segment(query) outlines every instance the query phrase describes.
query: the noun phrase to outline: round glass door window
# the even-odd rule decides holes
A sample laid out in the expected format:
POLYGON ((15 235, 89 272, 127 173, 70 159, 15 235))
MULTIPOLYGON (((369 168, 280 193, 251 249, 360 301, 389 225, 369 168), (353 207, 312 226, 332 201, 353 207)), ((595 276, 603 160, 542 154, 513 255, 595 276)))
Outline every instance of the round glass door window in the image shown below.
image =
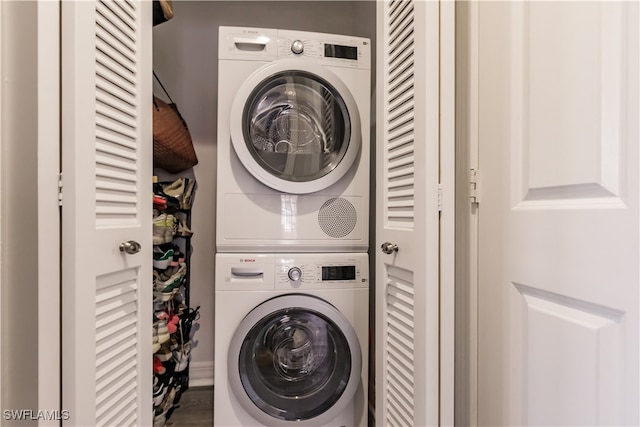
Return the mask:
POLYGON ((296 182, 306 182, 316 180, 330 173, 343 159, 348 149, 352 131, 348 110, 343 99, 335 88, 321 77, 309 72, 296 70, 278 72, 261 82, 250 95, 245 105, 243 116, 243 129, 244 139, 249 151, 257 163, 270 174, 285 181, 296 182))
POLYGON ((335 323, 321 313, 307 308, 284 308, 273 312, 264 317, 251 328, 241 344, 238 362, 238 368, 241 383, 248 397, 259 409, 273 418, 288 421, 300 421, 313 418, 327 411, 340 399, 346 388, 352 373, 351 353, 347 339, 335 323))

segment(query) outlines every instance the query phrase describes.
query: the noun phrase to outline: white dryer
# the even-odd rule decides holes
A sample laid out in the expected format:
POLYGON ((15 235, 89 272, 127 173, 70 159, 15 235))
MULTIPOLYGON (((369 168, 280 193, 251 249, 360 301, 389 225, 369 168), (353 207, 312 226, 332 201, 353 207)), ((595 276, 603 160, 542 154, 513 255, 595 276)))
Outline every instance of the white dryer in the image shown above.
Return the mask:
POLYGON ((219 43, 217 201, 217 252, 363 252, 368 250, 370 133, 370 44, 367 38, 271 29, 219 27, 219 43))
POLYGON ((218 254, 216 256, 214 426, 367 426, 367 378, 369 281, 367 253, 336 254, 218 254))

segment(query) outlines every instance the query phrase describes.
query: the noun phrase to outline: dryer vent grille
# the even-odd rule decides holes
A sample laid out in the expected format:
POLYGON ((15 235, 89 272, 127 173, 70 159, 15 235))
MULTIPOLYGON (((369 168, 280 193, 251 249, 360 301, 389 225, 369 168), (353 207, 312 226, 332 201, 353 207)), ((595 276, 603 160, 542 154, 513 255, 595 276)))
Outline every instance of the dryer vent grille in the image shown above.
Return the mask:
POLYGON ((318 217, 318 221, 321 228, 328 236, 336 238, 341 238, 346 236, 353 231, 357 222, 357 215, 356 210, 352 203, 345 199, 341 198, 333 198, 326 201, 319 210, 318 217))

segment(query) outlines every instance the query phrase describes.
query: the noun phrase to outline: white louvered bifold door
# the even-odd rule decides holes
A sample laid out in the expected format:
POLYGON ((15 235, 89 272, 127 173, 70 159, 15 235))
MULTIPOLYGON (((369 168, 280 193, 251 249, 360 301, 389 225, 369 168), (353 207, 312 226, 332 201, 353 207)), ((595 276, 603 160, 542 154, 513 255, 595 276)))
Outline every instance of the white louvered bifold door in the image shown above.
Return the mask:
POLYGON ((376 426, 414 426, 437 425, 439 421, 439 337, 439 283, 438 263, 439 259, 438 167, 439 144, 439 2, 409 1, 378 1, 377 19, 378 69, 377 170, 376 278, 376 426), (390 254, 384 253, 380 248, 388 243, 390 254))
POLYGON ((63 271, 62 306, 62 408, 69 411, 70 417, 65 426, 150 426, 152 422, 151 312, 152 308, 152 183, 152 164, 151 1, 111 1, 61 1, 62 13, 62 245, 63 271), (128 254, 120 250, 120 244, 129 241, 139 242, 142 248, 137 254, 128 254))

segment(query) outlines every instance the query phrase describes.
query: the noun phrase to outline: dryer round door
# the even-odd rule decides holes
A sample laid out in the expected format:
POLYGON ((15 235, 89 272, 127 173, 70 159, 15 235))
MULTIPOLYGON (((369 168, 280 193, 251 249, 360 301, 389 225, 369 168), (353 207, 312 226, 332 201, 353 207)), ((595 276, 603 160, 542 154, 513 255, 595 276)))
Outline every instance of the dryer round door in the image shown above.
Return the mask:
POLYGON ((290 424, 298 426, 321 425, 331 420, 341 413, 352 400, 360 383, 362 362, 361 351, 357 336, 350 324, 334 306, 321 299, 308 295, 290 294, 270 299, 253 309, 243 320, 237 329, 229 348, 228 367, 229 383, 238 401, 245 411, 266 426, 281 426, 290 424))
POLYGON ((356 103, 349 90, 339 77, 325 67, 309 61, 293 60, 281 60, 269 64, 254 72, 240 87, 233 102, 230 117, 231 138, 234 149, 244 167, 259 181, 281 192, 298 194, 311 193, 324 189, 340 180, 354 165, 358 157, 361 143, 360 118, 356 103))

